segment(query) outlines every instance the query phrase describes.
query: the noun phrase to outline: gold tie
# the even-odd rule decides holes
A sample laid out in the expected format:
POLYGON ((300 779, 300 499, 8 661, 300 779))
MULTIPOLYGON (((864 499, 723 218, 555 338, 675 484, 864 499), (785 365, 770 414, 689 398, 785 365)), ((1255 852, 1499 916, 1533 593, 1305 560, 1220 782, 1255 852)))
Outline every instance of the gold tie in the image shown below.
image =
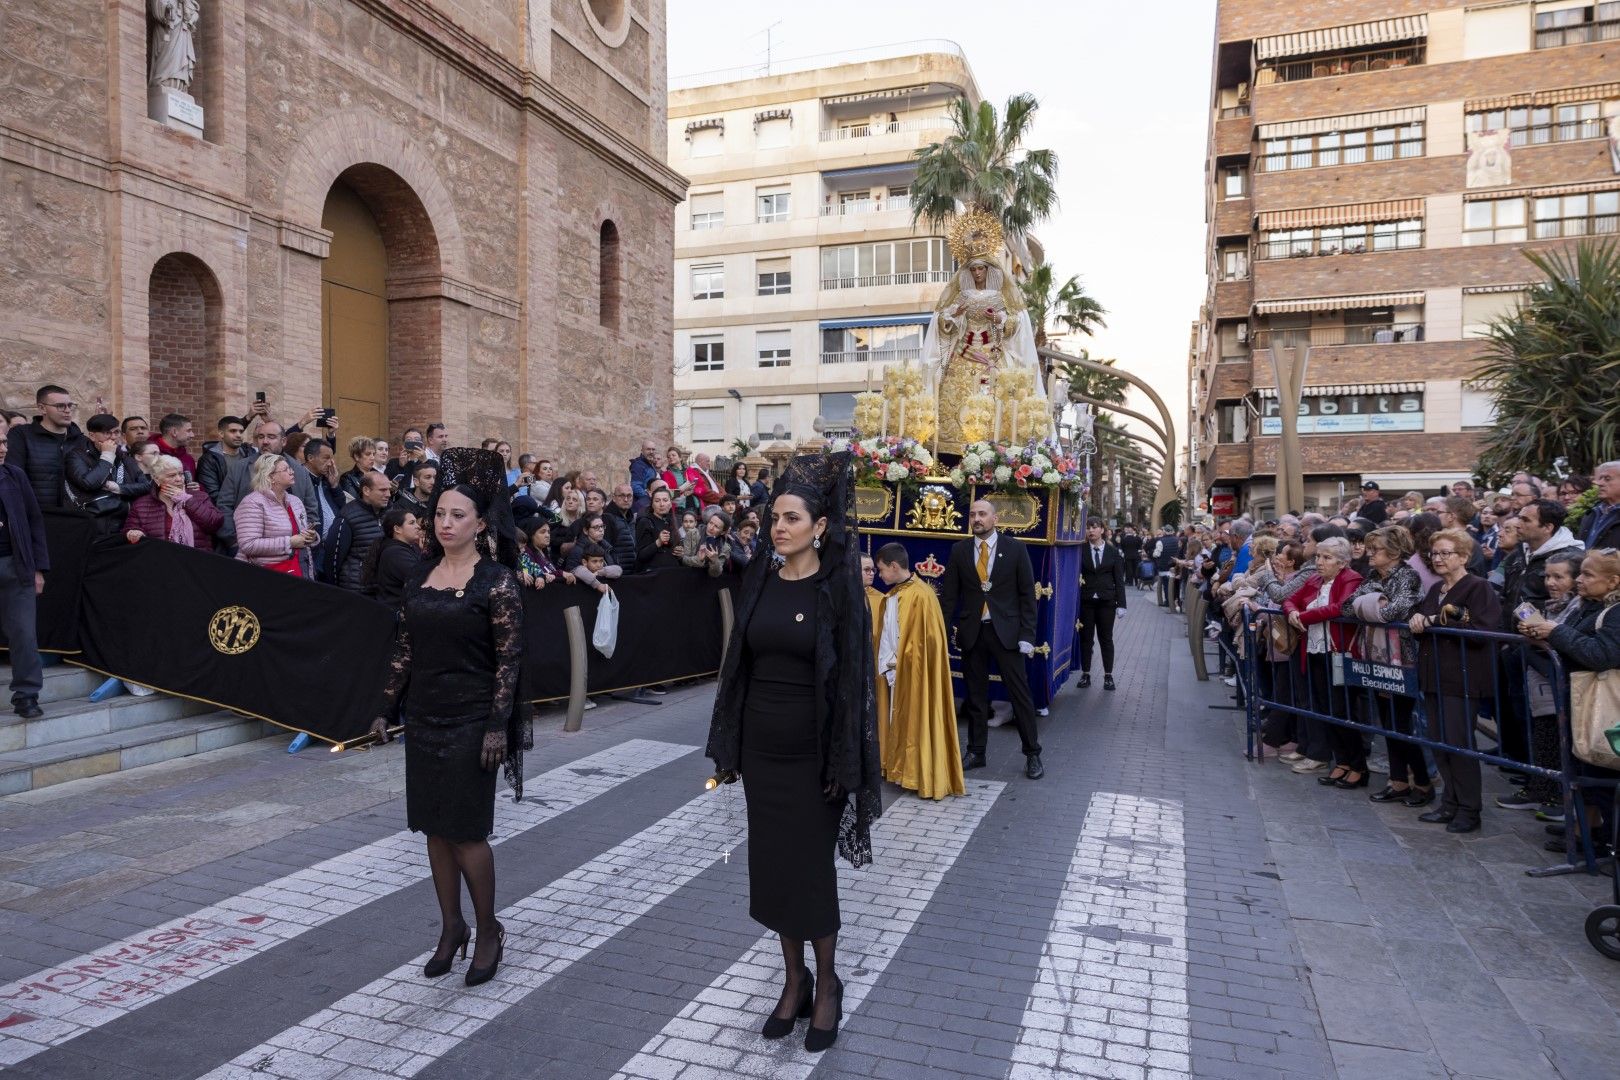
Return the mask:
MULTIPOLYGON (((981 541, 977 561, 977 573, 981 583, 987 583, 989 579, 989 550, 987 542, 981 541)), ((981 617, 988 614, 988 603, 986 602, 981 613, 981 617)))

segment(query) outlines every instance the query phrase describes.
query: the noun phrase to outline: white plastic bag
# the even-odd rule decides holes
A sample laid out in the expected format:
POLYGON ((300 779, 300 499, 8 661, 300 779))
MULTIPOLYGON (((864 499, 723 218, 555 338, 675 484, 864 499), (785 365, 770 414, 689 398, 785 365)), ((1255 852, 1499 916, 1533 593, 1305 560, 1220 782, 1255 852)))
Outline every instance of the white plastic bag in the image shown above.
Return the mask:
POLYGON ((610 589, 602 595, 597 611, 592 638, 593 646, 605 657, 610 659, 615 651, 619 613, 619 604, 613 591, 610 589))

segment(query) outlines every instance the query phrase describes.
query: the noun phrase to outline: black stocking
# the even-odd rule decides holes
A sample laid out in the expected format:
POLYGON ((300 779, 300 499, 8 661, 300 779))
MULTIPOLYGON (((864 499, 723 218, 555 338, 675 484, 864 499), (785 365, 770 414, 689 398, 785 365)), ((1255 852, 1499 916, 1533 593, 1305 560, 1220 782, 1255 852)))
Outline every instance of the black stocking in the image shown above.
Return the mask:
POLYGON ((465 881, 472 900, 477 930, 473 965, 485 968, 495 960, 500 926, 494 914, 495 874, 492 849, 486 840, 454 844, 455 860, 465 881))
POLYGON ((454 852, 455 846, 451 841, 431 836, 427 838, 427 848, 434 887, 441 914, 441 934, 434 958, 442 960, 457 946, 464 923, 460 906, 461 875, 454 852))
POLYGON ((808 975, 804 959, 804 941, 780 936, 786 975, 783 992, 771 1016, 781 1019, 792 1019, 796 1014, 808 975))
POLYGON ((824 1030, 834 1028, 838 1021, 838 1005, 836 1000, 837 980, 835 965, 837 934, 833 933, 812 941, 817 968, 813 1012, 811 1024, 824 1030))

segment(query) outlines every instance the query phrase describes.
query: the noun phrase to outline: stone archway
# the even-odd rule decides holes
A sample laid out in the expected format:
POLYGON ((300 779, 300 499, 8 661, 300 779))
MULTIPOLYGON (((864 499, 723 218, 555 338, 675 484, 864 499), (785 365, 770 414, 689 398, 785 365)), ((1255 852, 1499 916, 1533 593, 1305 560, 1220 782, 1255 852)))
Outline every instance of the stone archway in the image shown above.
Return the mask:
POLYGON ((170 252, 156 261, 149 275, 147 296, 149 365, 148 372, 148 399, 154 430, 156 417, 173 411, 192 417, 199 431, 209 430, 225 406, 225 374, 222 327, 223 295, 218 279, 204 261, 186 252, 170 252))

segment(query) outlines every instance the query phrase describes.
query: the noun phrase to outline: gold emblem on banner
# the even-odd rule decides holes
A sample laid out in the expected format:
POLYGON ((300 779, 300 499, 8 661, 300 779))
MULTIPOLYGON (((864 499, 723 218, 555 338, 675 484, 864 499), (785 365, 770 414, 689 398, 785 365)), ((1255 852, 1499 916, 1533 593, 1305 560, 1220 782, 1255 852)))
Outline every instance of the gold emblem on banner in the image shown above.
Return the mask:
POLYGON ((261 628, 259 620, 251 610, 239 605, 231 605, 220 609, 213 614, 208 625, 208 635, 210 643, 217 652, 226 655, 237 655, 247 652, 255 646, 260 638, 261 628))
POLYGON ((872 487, 856 486, 855 491, 855 508, 857 520, 861 522, 881 521, 889 516, 893 509, 893 494, 889 489, 882 487, 872 487))
POLYGON ((955 531, 961 528, 961 514, 956 508, 952 493, 947 488, 936 486, 926 486, 920 490, 910 509, 906 523, 906 529, 926 531, 955 531))

